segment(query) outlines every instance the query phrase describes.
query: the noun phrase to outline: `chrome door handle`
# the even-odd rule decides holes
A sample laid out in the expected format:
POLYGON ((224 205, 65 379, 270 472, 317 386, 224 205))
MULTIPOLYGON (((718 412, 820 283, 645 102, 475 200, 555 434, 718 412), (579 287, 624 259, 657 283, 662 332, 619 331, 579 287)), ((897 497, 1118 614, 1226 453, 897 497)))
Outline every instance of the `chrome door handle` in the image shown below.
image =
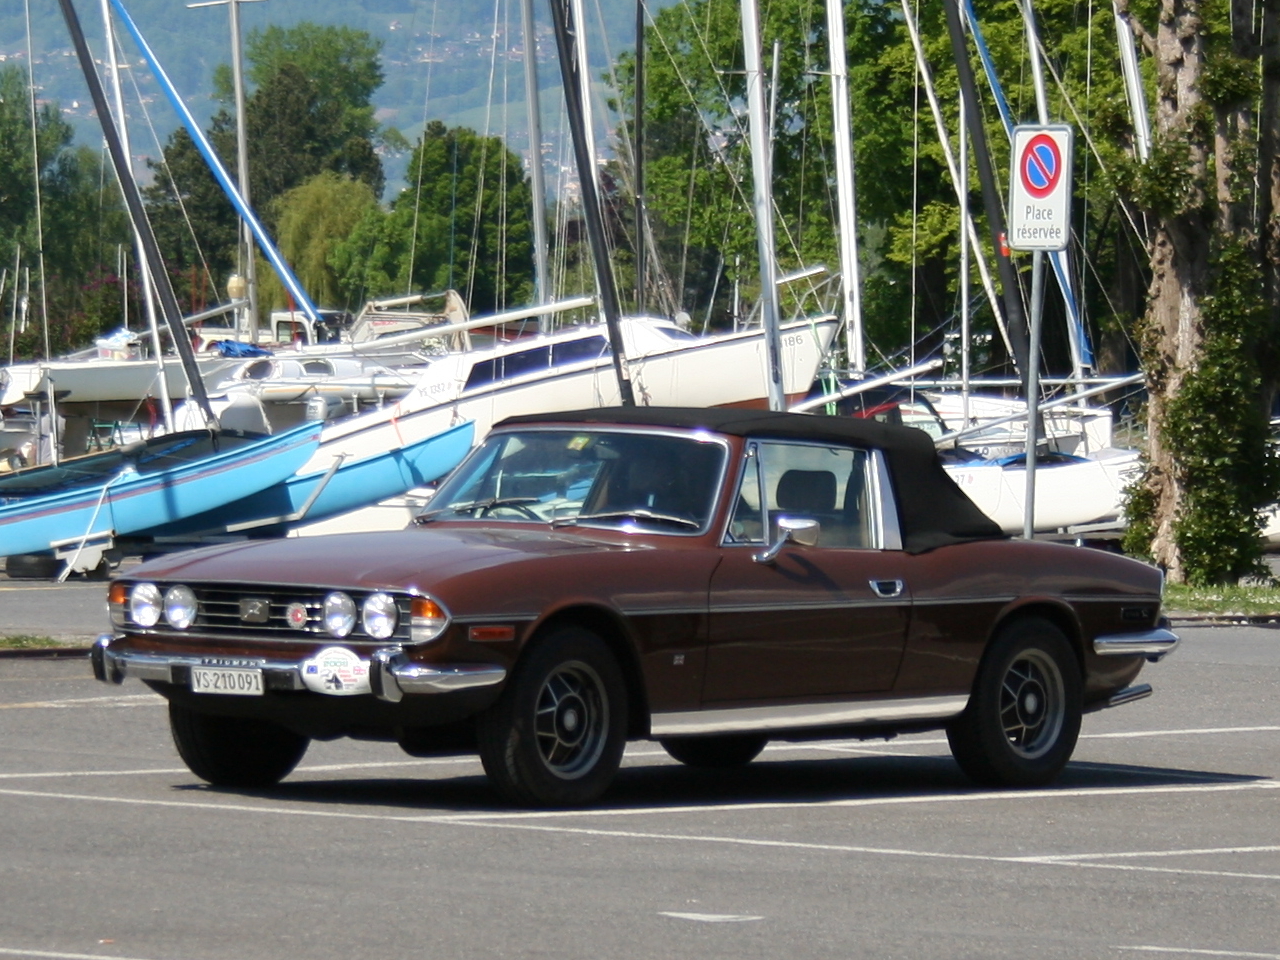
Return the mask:
POLYGON ((894 580, 870 580, 869 584, 874 593, 881 598, 887 599, 896 598, 902 595, 904 588, 904 581, 896 579, 894 580))

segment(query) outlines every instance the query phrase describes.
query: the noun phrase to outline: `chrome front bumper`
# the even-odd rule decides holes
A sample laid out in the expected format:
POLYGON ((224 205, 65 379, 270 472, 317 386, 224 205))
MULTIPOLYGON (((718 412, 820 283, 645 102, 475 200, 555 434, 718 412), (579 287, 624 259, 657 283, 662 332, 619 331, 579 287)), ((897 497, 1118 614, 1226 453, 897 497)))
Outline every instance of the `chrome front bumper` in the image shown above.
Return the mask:
POLYGON ((1092 644, 1095 654, 1106 656, 1142 656, 1151 662, 1156 662, 1173 651, 1180 644, 1180 638, 1167 628, 1167 621, 1162 621, 1161 625, 1154 629, 1142 632, 1096 636, 1092 644))
MULTIPOLYGON (((145 653, 113 649, 114 636, 106 634, 99 636, 91 650, 91 660, 95 677, 100 681, 119 684, 129 677, 185 686, 191 667, 216 666, 256 668, 263 671, 263 687, 270 691, 305 690, 301 661, 248 657, 205 657, 190 655, 145 653)), ((375 650, 370 663, 370 687, 374 695, 389 702, 399 702, 406 695, 444 693, 495 685, 506 678, 506 668, 490 664, 460 664, 433 666, 413 662, 399 646, 375 650)))

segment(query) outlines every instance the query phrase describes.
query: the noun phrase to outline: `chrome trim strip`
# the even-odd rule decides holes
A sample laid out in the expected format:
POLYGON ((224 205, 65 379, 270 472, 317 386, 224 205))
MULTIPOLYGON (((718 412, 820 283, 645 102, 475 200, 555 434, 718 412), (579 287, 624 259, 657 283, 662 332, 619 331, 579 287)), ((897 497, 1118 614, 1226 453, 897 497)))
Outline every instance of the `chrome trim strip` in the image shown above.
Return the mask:
POLYGON ((457 625, 482 624, 504 624, 510 622, 534 622, 542 615, 538 613, 520 613, 516 614, 500 613, 490 613, 488 614, 476 614, 463 617, 454 617, 450 623, 457 625))
POLYGON ((874 492, 878 508, 876 520, 879 529, 877 541, 881 549, 899 551, 903 549, 900 520, 896 504, 896 493, 894 489, 883 450, 875 449, 872 452, 874 492))
POLYGON ((896 598, 886 599, 848 600, 839 602, 829 601, 802 601, 768 604, 714 605, 708 609, 711 614, 768 612, 787 611, 807 611, 858 609, 883 607, 894 608, 900 607, 909 602, 909 598, 901 596, 896 598))
POLYGON ((960 715, 968 705, 969 693, 921 697, 893 697, 831 703, 814 703, 756 707, 716 708, 693 711, 654 713, 651 722, 651 737, 656 737, 738 732, 760 732, 857 724, 895 723, 922 720, 944 720, 960 715))
POLYGON ((1018 599, 1018 595, 988 595, 990 596, 970 597, 927 598, 913 597, 912 602, 913 606, 946 606, 960 604, 1006 604, 1018 599))
POLYGON ((1163 627, 1158 627, 1144 632, 1096 636, 1092 643, 1095 654, 1105 656, 1143 656, 1154 663, 1176 649, 1181 639, 1171 631, 1163 627))

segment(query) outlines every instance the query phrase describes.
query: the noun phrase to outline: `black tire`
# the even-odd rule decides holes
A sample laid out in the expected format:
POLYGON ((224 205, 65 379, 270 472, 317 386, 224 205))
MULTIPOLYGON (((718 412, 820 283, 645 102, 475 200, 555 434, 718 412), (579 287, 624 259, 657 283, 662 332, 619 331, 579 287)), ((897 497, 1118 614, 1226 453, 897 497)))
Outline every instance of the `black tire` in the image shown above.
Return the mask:
POLYGON ((34 553, 36 554, 20 554, 7 557, 5 563, 5 573, 11 579, 54 579, 60 572, 64 563, 52 554, 34 553))
POLYGON ((744 766, 756 758, 768 743, 767 737, 752 735, 708 735, 704 736, 666 739, 658 741, 671 757, 688 766, 712 769, 726 769, 744 766))
POLYGON ((182 759, 195 775, 215 786, 250 788, 271 786, 277 783, 293 770, 306 751, 309 739, 271 722, 246 718, 215 716, 199 713, 171 702, 169 706, 170 726, 175 745, 182 759))
POLYGON ((621 761, 628 730, 627 689, 619 663, 600 636, 580 627, 561 627, 533 646, 518 664, 498 701, 477 719, 478 750, 486 773, 498 792, 516 804, 538 806, 574 806, 594 802, 608 787, 621 761))
POLYGON ((1040 786, 1053 781, 1071 757, 1078 737, 1082 712, 1082 688, 1079 664, 1070 643, 1058 628, 1044 619, 1025 617, 1004 627, 983 656, 968 706, 963 714, 948 727, 947 736, 953 756, 967 775, 983 785, 1015 787, 1040 786))

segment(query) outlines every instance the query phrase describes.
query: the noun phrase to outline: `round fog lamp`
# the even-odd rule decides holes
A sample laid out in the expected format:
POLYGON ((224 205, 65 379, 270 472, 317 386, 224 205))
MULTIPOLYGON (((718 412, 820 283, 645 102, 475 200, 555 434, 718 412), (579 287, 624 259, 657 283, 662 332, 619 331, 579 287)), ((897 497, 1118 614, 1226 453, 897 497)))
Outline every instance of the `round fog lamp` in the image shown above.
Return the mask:
POLYGON ((134 586, 129 597, 129 614, 134 623, 142 627, 151 627, 156 625, 160 618, 162 610, 162 601, 159 589, 154 583, 139 583, 134 586))
POLYGON ((330 635, 339 638, 345 637, 350 634, 355 625, 357 617, 356 605, 350 596, 342 592, 333 592, 325 597, 323 605, 323 620, 325 628, 330 635))
POLYGON ((398 608, 394 597, 385 593, 375 593, 365 599, 362 610, 362 622, 364 631, 370 636, 376 639, 387 639, 394 634, 398 621, 398 608))
POLYGON ((180 585, 169 588, 164 597, 164 616, 168 623, 176 629, 187 629, 194 622, 197 611, 197 601, 193 590, 186 586, 180 585))

